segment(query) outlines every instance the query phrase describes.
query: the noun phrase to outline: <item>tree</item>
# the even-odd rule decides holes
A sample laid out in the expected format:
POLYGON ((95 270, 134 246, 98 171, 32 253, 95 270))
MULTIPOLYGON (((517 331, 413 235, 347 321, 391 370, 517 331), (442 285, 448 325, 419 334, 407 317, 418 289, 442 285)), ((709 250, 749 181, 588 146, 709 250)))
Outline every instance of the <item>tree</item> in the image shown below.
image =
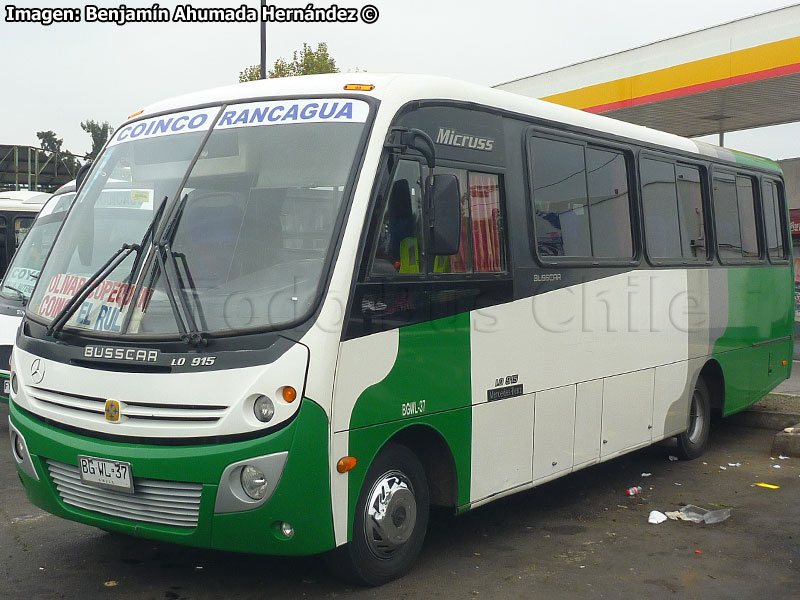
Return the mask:
POLYGON ((92 144, 91 151, 86 156, 87 160, 94 160, 97 156, 114 130, 107 121, 100 123, 93 120, 87 120, 81 123, 81 128, 91 136, 92 144))
MULTIPOLYGON (((310 45, 304 43, 301 51, 294 51, 292 60, 287 62, 283 57, 277 59, 268 74, 268 78, 276 78, 325 73, 339 73, 334 59, 329 54, 326 42, 319 42, 315 51, 310 45)), ((239 75, 239 82, 253 81, 260 79, 260 65, 252 65, 245 68, 239 75)))
POLYGON ((56 133, 51 130, 46 131, 42 131, 35 133, 40 142, 41 149, 47 152, 60 153, 63 142, 63 138, 57 138, 56 133))
MULTIPOLYGON (((57 137, 56 133, 51 130, 46 131, 42 131, 35 133, 40 142, 41 150, 45 153, 55 154, 54 160, 61 163, 65 167, 69 173, 74 174, 80 166, 74 155, 68 151, 62 149, 63 139, 57 137)), ((48 156, 44 154, 46 161, 48 156)), ((60 167, 56 167, 57 171, 60 167)))

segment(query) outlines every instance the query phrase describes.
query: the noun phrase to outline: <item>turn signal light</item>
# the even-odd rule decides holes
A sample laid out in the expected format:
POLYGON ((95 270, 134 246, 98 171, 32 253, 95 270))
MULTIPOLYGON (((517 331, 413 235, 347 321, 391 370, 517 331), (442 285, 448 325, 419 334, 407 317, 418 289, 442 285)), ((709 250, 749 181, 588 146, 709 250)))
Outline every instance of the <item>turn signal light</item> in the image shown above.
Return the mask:
POLYGON ((374 89, 376 85, 370 84, 347 84, 344 86, 344 90, 349 91, 370 91, 374 89))
POLYGON ((783 361, 782 359, 782 366, 786 366, 788 365, 788 361, 784 359, 783 361))
POLYGON ((340 473, 344 473, 349 471, 353 469, 357 464, 357 459, 351 456, 347 456, 340 459, 337 464, 337 471, 340 473))
POLYGON ((294 387, 288 386, 283 387, 282 395, 283 399, 288 403, 292 403, 297 397, 297 392, 294 387))
POLYGON ((128 119, 131 119, 142 114, 144 112, 143 110, 139 110, 139 111, 132 114, 128 116, 128 119))

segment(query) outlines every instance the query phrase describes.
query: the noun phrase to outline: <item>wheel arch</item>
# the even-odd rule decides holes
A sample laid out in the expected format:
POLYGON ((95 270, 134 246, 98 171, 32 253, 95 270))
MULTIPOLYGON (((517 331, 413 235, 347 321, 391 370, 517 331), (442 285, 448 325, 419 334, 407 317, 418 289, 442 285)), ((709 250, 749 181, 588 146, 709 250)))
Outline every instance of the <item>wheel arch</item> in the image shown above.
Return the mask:
POLYGON ((723 371, 721 366, 716 359, 710 359, 705 364, 699 373, 698 377, 703 379, 709 389, 710 397, 711 413, 713 417, 718 418, 724 414, 725 398, 725 380, 723 371))
POLYGON ((416 456, 422 465, 428 482, 431 504, 436 506, 457 507, 458 485, 458 475, 454 458, 449 445, 443 435, 436 429, 428 425, 416 424, 402 429, 389 438, 386 443, 393 443, 400 444, 410 449, 416 456))

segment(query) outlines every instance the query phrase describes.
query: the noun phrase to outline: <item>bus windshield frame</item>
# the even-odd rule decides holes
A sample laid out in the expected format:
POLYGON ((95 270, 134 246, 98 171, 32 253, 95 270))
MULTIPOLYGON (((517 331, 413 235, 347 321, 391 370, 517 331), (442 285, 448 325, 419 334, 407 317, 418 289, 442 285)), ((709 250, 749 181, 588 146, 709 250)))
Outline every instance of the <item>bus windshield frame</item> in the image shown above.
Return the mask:
POLYGON ((63 326, 71 335, 139 341, 173 341, 184 337, 181 322, 196 322, 204 335, 217 338, 288 329, 307 321, 318 309, 326 289, 378 104, 374 99, 351 95, 319 96, 275 98, 176 110, 129 122, 119 129, 97 160, 62 227, 25 311, 29 320, 44 325, 52 324, 83 283, 124 243, 140 246, 103 279, 63 326), (107 222, 115 227, 104 227, 98 214, 116 210, 97 201, 110 188, 125 189, 134 199, 115 207, 138 222, 133 228, 123 225, 122 212, 107 222), (276 254, 308 257, 266 266, 247 250, 272 251, 261 247, 273 238, 281 241, 276 254), (215 244, 224 225, 236 235, 215 244), (226 252, 230 255, 222 270, 213 262, 226 252), (114 237, 106 229, 129 229, 114 237), (249 272, 240 264, 243 256, 250 263, 249 272), (203 270, 203 260, 215 267, 203 270), (265 274, 271 268, 277 275, 265 274))

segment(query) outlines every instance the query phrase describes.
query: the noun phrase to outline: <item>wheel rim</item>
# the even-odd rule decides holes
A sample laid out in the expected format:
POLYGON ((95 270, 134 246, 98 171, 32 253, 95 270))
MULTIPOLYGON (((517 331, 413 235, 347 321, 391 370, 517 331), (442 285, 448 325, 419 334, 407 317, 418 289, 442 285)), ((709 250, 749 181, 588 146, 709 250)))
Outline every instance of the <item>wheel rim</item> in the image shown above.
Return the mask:
POLYGON ((701 441, 703 431, 705 424, 705 417, 702 408, 703 398, 699 391, 695 390, 693 394, 690 410, 690 423, 688 439, 693 445, 701 441))
POLYGON ((367 544, 372 554, 381 559, 388 559, 395 555, 409 540, 415 528, 417 515, 417 506, 413 486, 406 475, 398 471, 389 471, 378 478, 369 493, 365 510, 364 529, 367 544))

